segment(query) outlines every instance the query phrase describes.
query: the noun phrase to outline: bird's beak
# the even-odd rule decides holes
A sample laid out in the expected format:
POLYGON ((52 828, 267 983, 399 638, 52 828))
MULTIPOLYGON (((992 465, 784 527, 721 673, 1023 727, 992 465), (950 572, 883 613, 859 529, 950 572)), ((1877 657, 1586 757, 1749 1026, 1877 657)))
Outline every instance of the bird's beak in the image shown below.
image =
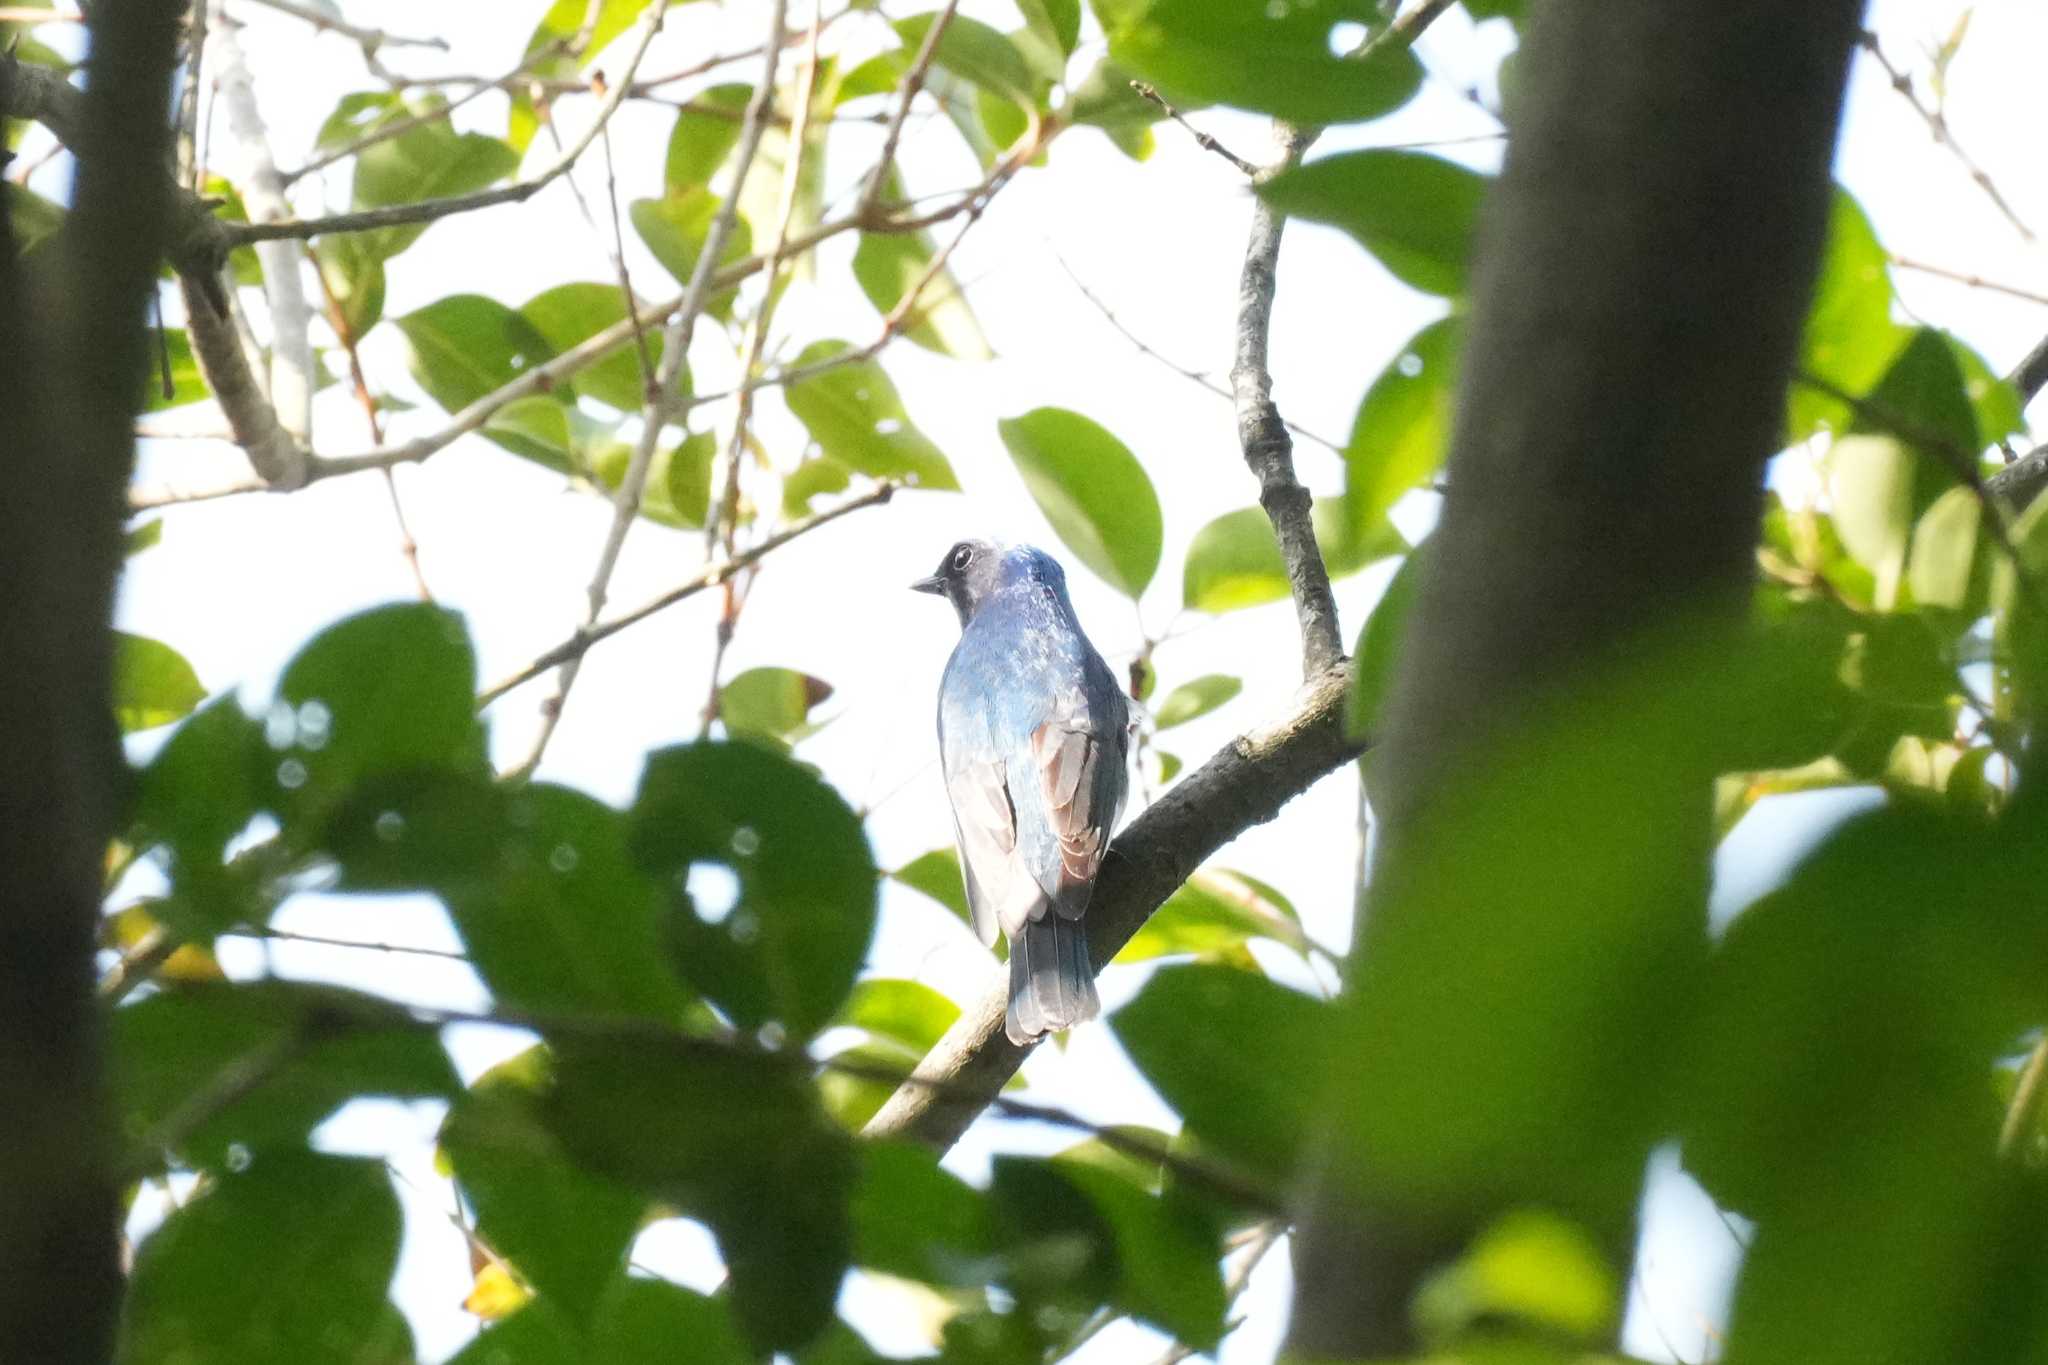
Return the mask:
POLYGON ((911 590, 939 595, 943 595, 945 591, 944 579, 936 574, 913 581, 909 586, 911 590))

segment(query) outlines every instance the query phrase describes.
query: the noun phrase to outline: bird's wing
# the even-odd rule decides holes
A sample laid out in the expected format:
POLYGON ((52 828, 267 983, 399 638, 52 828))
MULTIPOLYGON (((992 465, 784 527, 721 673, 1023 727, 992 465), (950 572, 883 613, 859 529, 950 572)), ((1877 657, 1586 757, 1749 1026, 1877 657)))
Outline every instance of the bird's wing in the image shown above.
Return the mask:
POLYGON ((1057 865, 1046 868, 1042 889, 1062 916, 1075 919, 1085 910, 1123 798, 1125 734, 1120 726, 1111 733, 1100 733, 1086 713, 1069 710, 1041 724, 1031 734, 1030 751, 1043 799, 1043 808, 1058 851, 1057 865))
POLYGON ((1033 879, 1022 866, 1016 851, 1016 816, 1008 789, 1004 766, 1000 761, 955 755, 945 761, 945 780, 955 819, 957 841, 975 930, 985 945, 994 945, 999 924, 1006 929, 1029 918, 1042 898, 1033 879))

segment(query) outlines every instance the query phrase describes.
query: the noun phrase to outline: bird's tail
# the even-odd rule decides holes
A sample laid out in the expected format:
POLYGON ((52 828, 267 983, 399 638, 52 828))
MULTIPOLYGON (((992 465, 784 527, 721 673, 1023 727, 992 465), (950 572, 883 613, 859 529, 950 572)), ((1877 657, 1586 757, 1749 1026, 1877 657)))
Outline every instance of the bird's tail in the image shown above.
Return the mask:
POLYGON ((1050 906, 1041 918, 1028 922, 1010 943, 1010 989, 1005 1031, 1012 1042, 1024 1047, 1041 1036, 1097 1016, 1100 1006, 1091 971, 1084 926, 1080 920, 1064 918, 1050 906))

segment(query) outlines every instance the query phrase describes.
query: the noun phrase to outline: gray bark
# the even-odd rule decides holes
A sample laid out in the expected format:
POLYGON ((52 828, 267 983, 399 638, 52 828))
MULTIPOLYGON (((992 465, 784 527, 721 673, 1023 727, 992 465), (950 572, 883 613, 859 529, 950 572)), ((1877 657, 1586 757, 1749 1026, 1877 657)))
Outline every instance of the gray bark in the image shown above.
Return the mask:
MULTIPOLYGON (((1778 443, 1786 384, 1824 232, 1830 159, 1859 0, 1671 0, 1653 5, 1551 0, 1531 8, 1506 164, 1482 229, 1443 518, 1432 543, 1372 769, 1381 888, 1399 885, 1421 817, 1515 734, 1516 724, 1654 627, 1682 620, 1732 622, 1752 578, 1763 462, 1778 443)), ((1412 1352, 1408 1306, 1421 1279, 1468 1238, 1483 1210, 1399 1207, 1400 1198, 1322 1185, 1307 1196, 1296 1251, 1298 1286, 1289 1348, 1306 1359, 1354 1359, 1412 1352)), ((1644 734, 1610 779, 1644 791, 1645 811, 1697 810, 1697 822, 1660 832, 1665 866, 1648 870, 1643 894, 1694 897, 1703 920, 1708 839, 1707 773, 1641 756, 1680 752, 1644 734)), ((1375 892, 1360 951, 1369 955, 1381 915, 1408 905, 1375 892)), ((1516 868, 1508 884, 1537 885, 1544 868, 1516 868)))

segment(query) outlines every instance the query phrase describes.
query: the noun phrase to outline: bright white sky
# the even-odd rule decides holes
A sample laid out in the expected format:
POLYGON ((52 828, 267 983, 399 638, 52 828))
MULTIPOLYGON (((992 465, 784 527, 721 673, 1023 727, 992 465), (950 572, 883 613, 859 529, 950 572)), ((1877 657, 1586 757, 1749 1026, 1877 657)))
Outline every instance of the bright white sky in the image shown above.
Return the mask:
MULTIPOLYGON (((803 748, 851 801, 876 807, 868 827, 882 866, 895 867, 949 838, 935 758, 931 697, 957 628, 943 605, 903 589, 965 533, 1033 541, 1060 551, 997 441, 995 421, 1047 403, 1078 409, 1121 435, 1151 470, 1165 512, 1166 555, 1139 612, 1068 559, 1076 603, 1098 646, 1117 663, 1149 632, 1176 634, 1157 654, 1162 690, 1210 671, 1244 677, 1242 696, 1166 739, 1191 765, 1283 704, 1298 682, 1298 647, 1287 607, 1175 622, 1187 541, 1210 518, 1253 501, 1228 406, 1131 348, 1074 289, 1062 260, 1140 336, 1184 366, 1224 371, 1249 200, 1240 176, 1168 125, 1149 164, 1131 163, 1095 133, 1075 130, 1002 194, 953 260, 999 358, 967 366, 898 343, 885 358, 915 421, 952 459, 965 493, 905 495, 778 552, 758 581, 728 664, 795 666, 832 682, 831 724, 803 748)), ((242 498, 178 508, 124 586, 120 623, 180 648, 207 684, 260 704, 295 647, 337 616, 413 593, 381 478, 359 475, 289 497, 242 498)), ((472 437, 397 480, 435 597, 467 614, 488 680, 522 664, 574 627, 610 512, 607 505, 472 437)), ((1858 59, 1838 169, 1895 253, 2048 293, 2048 261, 2000 217, 1866 58, 1858 59)), ((1295 422, 1341 441, 1363 387, 1442 303, 1408 291, 1335 231, 1297 224, 1288 231, 1272 342, 1277 401, 1295 422)), ((590 655, 542 774, 619 802, 629 798, 647 749, 693 736, 708 684, 713 599, 707 595, 604 644, 590 655)), ((387 318, 465 289, 518 303, 556 282, 611 279, 605 248, 559 185, 525 205, 443 222, 390 267, 387 318)), ((330 1146, 389 1154, 409 1216, 397 1292, 431 1361, 470 1337, 467 1258, 430 1156, 439 1107, 364 1104, 326 1126, 330 1146)), ((1950 74, 1947 114, 1957 136, 2032 226, 2048 227, 2048 194, 2023 96, 2037 87, 2048 13, 2030 0, 1985 0, 1950 74)), ((1695 1361, 1711 1352, 1736 1247, 1709 1204, 1664 1162, 1654 1183, 1629 1346, 1695 1361)), ((1347 942, 1356 841, 1354 778, 1339 773, 1218 857, 1277 884, 1323 942, 1347 942)), ((353 45, 247 3, 235 4, 279 163, 294 166, 339 95, 371 87, 353 45)), ((1450 11, 1419 46, 1436 79, 1398 116, 1329 136, 1322 150, 1487 135, 1496 126, 1459 92, 1490 85, 1506 36, 1450 11)), ((386 53, 405 71, 499 72, 514 65, 542 0, 457 5, 345 0, 353 23, 448 37, 455 54, 386 53)), ((871 966, 970 1000, 994 970, 990 957, 943 910, 890 884, 871 966)), ((1109 1122, 1173 1122, 1098 1025, 1026 1068, 1036 1096, 1109 1122)), ((1956 330, 2003 372, 2048 330, 2048 307, 1899 271, 1899 290, 1916 315, 1956 330)), ((434 958, 282 945, 268 953, 269 970, 330 978, 454 1007, 485 1003, 467 969, 434 958)), ((1769 884, 1840 803, 1768 802, 1724 847, 1718 910, 1731 912, 1769 884)), ((304 899, 285 910, 280 926, 377 942, 458 947, 433 902, 304 899)), ((792 290, 779 319, 782 337, 870 339, 879 321, 846 276, 850 237, 821 251, 826 291, 792 290)), ((737 3, 676 9, 644 68, 653 74, 756 41, 765 11, 737 3)), ((687 575, 702 561, 702 539, 641 524, 629 539, 612 600, 632 604, 687 575)), ((1965 7, 1954 0, 1876 0, 1871 18, 1893 60, 1916 69, 1965 7)), ((1221 1352, 1228 1365, 1269 1361, 1285 1324, 1286 1255, 1273 1254, 1239 1305, 1250 1317, 1221 1352)), ((657 193, 668 110, 627 106, 613 125, 622 200, 657 193)), ((901 159, 914 192, 954 189, 979 177, 948 125, 916 122, 901 159)), ((912 1304, 857 1278, 842 1307, 886 1351, 910 1354, 923 1340, 912 1304)), ((246 471, 226 446, 152 442, 142 477, 200 488, 246 471)), ((717 1279, 702 1231, 672 1222, 644 1234, 635 1259, 703 1289, 717 1279)), ((949 1161, 972 1178, 996 1148, 1056 1151, 1071 1135, 984 1122, 949 1161)), ((501 763, 529 749, 544 687, 516 691, 489 713, 501 763)), ((369 445, 361 414, 339 385, 316 404, 316 448, 335 453, 369 445)), ((466 1078, 525 1044, 522 1035, 469 1027, 447 1035, 466 1078)), ((373 384, 413 396, 397 331, 384 326, 362 348, 373 384)), ((872 158, 876 129, 836 133, 827 196, 840 196, 872 158)), ((1122 1323, 1085 1348, 1089 1362, 1149 1359, 1158 1334, 1122 1323)), ((1243 155, 1265 157, 1262 121, 1218 111, 1196 121, 1243 155)), ((700 390, 722 385, 735 360, 713 329, 701 329, 693 358, 700 390)), ((1385 580, 1381 571, 1339 584, 1346 634, 1354 634, 1385 580)), ((1298 469, 1319 493, 1342 486, 1337 457, 1302 442, 1298 469)), ((800 437, 772 400, 759 427, 780 462, 793 463, 800 437)), ((346 174, 294 189, 302 213, 345 204, 346 174)), ((661 295, 669 281, 627 232, 628 262, 644 294, 661 295)), ((501 131, 505 102, 493 94, 462 110, 457 125, 501 131)), ((247 941, 223 944, 222 959, 237 974, 265 971, 265 953, 247 941)), ((1140 969, 1114 968, 1102 985, 1111 1012, 1144 980, 1140 969)), ((430 402, 392 424, 399 439, 440 423, 430 402)), ((1497 142, 1446 148, 1477 166, 1496 165, 1497 142)), ((834 38, 871 48, 879 25, 848 21, 834 38)), ((570 98, 557 115, 573 137, 593 102, 570 98)), ((977 0, 968 10, 1014 27, 1005 0, 977 0)), ((594 204, 603 205, 601 161, 576 177, 594 204)), ((61 162, 37 183, 60 194, 61 162)), ((752 79, 752 62, 716 78, 752 79)))

